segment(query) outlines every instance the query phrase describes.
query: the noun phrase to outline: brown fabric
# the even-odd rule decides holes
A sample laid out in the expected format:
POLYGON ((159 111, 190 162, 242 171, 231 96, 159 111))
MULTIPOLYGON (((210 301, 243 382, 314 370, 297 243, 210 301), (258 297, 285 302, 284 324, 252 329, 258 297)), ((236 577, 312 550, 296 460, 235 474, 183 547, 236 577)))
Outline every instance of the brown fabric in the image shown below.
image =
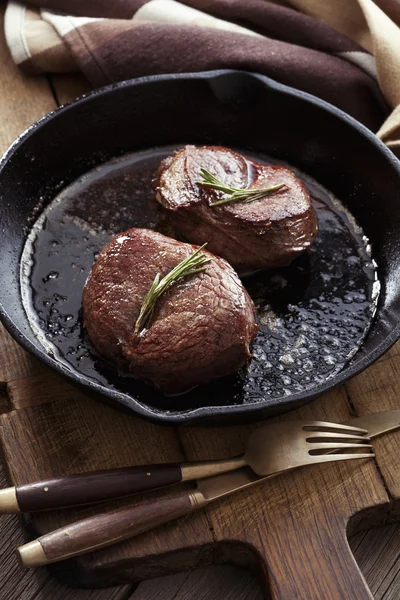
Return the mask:
POLYGON ((29 4, 33 6, 67 14, 79 16, 124 19, 129 19, 141 6, 147 2, 147 0, 30 0, 29 4))
POLYGON ((284 0, 284 4, 288 3, 295 8, 306 13, 343 32, 363 46, 373 52, 376 60, 378 80, 383 93, 394 110, 378 131, 378 135, 400 158, 400 9, 400 0, 360 0, 356 1, 342 0, 331 0, 325 3, 318 0, 284 0))
POLYGON ((106 21, 86 25, 67 34, 65 38, 72 48, 80 48, 76 55, 81 69, 96 86, 148 74, 210 70, 223 67, 260 72, 288 85, 305 90, 338 106, 374 130, 378 128, 386 115, 377 86, 373 79, 355 66, 337 57, 273 40, 220 31, 217 36, 209 28, 198 29, 188 26, 168 26, 146 23, 139 25, 125 21, 118 24, 106 21), (162 45, 169 50, 163 53, 155 53, 153 49, 162 45), (182 53, 182 48, 191 46, 189 51, 182 53), (95 56, 91 53, 91 48, 96 48, 95 56), (112 66, 109 59, 110 54, 113 58, 112 66))
POLYGON ((159 73, 197 71, 220 68, 245 69, 262 73, 278 81, 311 93, 336 105, 379 133, 392 149, 400 151, 399 129, 400 115, 397 110, 385 121, 400 102, 400 31, 397 24, 400 8, 397 0, 335 0, 324 2, 312 0, 181 0, 30 0, 31 4, 41 9, 40 20, 28 18, 22 5, 9 0, 6 16, 6 36, 15 62, 23 68, 47 71, 64 71, 79 67, 95 87, 136 76, 159 73))
POLYGON ((277 5, 260 0, 184 0, 184 4, 206 12, 222 19, 227 19, 271 38, 326 52, 341 52, 349 50, 360 50, 359 45, 349 38, 321 22, 313 18, 286 7, 277 5))
POLYGON ((372 44, 369 32, 361 8, 356 0, 287 0, 288 3, 299 11, 314 17, 338 31, 355 40, 362 46, 368 50, 372 51, 372 44))

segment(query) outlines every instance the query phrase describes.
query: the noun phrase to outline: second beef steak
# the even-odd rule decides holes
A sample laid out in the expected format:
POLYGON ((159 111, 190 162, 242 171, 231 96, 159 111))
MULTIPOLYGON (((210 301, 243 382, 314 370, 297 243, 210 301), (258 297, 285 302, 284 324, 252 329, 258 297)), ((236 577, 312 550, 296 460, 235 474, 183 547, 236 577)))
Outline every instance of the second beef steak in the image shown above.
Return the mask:
POLYGON ((311 204, 309 193, 305 186, 291 170, 278 166, 261 164, 248 159, 238 153, 226 148, 209 146, 199 147, 187 146, 162 161, 156 180, 156 198, 176 229, 187 241, 197 244, 208 242, 208 249, 227 260, 236 270, 242 273, 259 269, 286 266, 313 242, 318 232, 316 213, 311 204), (225 184, 237 188, 254 189, 265 188, 281 183, 286 185, 280 190, 250 203, 238 202, 215 206, 209 206, 224 197, 223 192, 205 188, 197 183, 201 180, 200 168, 206 169, 225 184))

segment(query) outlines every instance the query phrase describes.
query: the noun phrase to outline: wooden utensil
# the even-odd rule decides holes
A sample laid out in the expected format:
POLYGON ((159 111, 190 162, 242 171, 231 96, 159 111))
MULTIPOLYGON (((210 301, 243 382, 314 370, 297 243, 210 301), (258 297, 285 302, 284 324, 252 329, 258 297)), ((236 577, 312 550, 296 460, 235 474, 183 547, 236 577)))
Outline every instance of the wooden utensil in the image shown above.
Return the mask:
MULTIPOLYGON (((355 448, 359 449, 372 448, 364 430, 350 426, 318 421, 295 421, 291 422, 272 423, 253 432, 248 441, 246 451, 241 460, 241 469, 215 476, 198 481, 196 489, 192 491, 184 490, 172 496, 159 498, 107 512, 81 520, 49 533, 17 549, 21 563, 26 567, 35 567, 59 561, 119 542, 154 528, 162 524, 183 516, 217 499, 282 472, 302 466, 313 464, 374 457, 372 453, 335 454, 322 455, 327 451, 338 451, 355 448), (270 437, 265 441, 266 429, 270 437)), ((221 464, 228 461, 217 461, 221 464)))
MULTIPOLYGON (((310 463, 312 453, 356 448, 361 442, 367 449, 372 446, 365 445, 369 440, 364 429, 327 422, 311 421, 291 421, 293 422, 270 423, 256 430, 248 440, 246 452, 243 456, 231 459, 179 464, 161 464, 137 466, 86 473, 31 483, 21 486, 0 490, 0 514, 41 511, 101 502, 155 489, 177 483, 200 479, 235 470, 249 465, 257 475, 264 476, 310 463)), ((351 454, 345 457, 342 453, 341 460, 355 457, 351 454)))

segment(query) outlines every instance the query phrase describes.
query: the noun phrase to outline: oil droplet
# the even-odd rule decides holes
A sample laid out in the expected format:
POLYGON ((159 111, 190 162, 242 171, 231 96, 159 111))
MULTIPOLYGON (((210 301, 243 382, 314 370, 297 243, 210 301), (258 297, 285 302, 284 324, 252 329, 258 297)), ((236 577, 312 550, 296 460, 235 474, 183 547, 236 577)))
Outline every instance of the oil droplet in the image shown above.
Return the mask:
POLYGON ((43 283, 47 283, 48 281, 56 279, 59 277, 59 273, 56 271, 50 271, 46 276, 42 278, 43 283))

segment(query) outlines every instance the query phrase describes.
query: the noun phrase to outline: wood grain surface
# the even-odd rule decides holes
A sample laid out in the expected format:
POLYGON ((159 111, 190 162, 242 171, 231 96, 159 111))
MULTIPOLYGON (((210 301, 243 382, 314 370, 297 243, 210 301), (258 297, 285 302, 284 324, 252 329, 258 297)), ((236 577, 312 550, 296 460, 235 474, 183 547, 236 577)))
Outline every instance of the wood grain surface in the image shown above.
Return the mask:
MULTIPOLYGON (((17 564, 12 550, 24 540, 17 517, 3 517, 0 546, 2 577, 1 598, 57 600, 128 599, 139 600, 209 598, 258 600, 268 593, 275 599, 356 599, 371 598, 346 538, 347 521, 355 514, 354 529, 398 518, 400 471, 398 447, 400 435, 397 431, 374 441, 377 461, 319 466, 301 470, 219 502, 203 511, 151 533, 63 564, 52 571, 60 578, 55 580, 47 570, 23 571, 17 564), (67 586, 124 584, 110 590, 73 590, 67 586), (136 588, 131 582, 186 569, 191 571, 159 580, 145 581, 136 588), (240 568, 222 566, 226 561, 251 569, 263 584, 260 588, 252 575, 240 568), (191 570, 196 566, 217 563, 213 567, 191 570)), ((90 399, 28 355, 0 327, 0 428, 8 482, 26 483, 35 479, 133 464, 231 457, 242 451, 251 427, 164 429, 123 415, 90 399)), ((72 76, 24 78, 13 65, 0 34, 0 152, 29 124, 56 106, 88 90, 88 83, 81 77, 72 76)), ((399 408, 400 374, 397 360, 400 349, 399 344, 375 365, 340 389, 283 418, 301 418, 341 420, 379 410, 399 408)), ((393 523, 377 533, 370 531, 352 538, 352 548, 376 598, 396 600, 400 597, 400 543, 399 526, 393 523)), ((95 514, 99 509, 87 508, 39 514, 25 523, 28 533, 44 533, 85 515, 95 514)), ((0 485, 7 485, 4 474, 0 472, 0 485)), ((109 506, 126 506, 126 499, 109 506)), ((1 7, 0 30, 4 11, 1 7)))

